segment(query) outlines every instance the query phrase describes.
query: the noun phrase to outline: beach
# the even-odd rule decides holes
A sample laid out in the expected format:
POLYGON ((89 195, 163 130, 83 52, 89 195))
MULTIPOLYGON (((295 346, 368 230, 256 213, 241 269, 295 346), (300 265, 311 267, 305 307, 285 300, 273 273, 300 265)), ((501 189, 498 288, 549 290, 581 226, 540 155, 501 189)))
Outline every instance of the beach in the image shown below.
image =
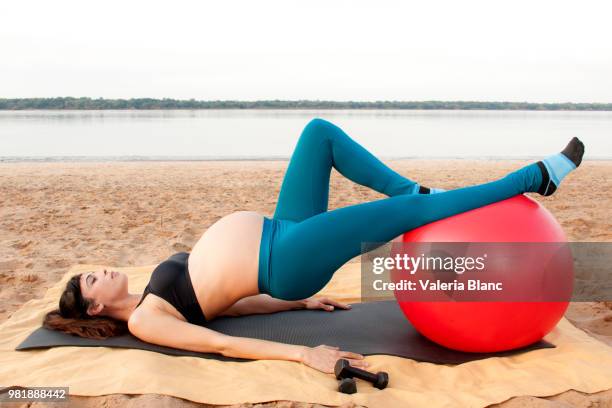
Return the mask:
MULTIPOLYGON (((175 252, 190 251, 206 228, 223 216, 235 211, 248 210, 272 217, 287 161, 87 162, 0 163, 0 229, 2 244, 0 248, 0 321, 4 321, 28 300, 38 298, 74 264, 105 264, 119 267, 157 264, 175 252)), ((580 168, 566 179, 551 198, 530 194, 556 216, 571 242, 612 242, 612 161, 584 161, 580 168)), ((486 160, 385 160, 395 171, 426 186, 450 189, 491 181, 528 163, 521 160, 490 161, 486 160)), ((612 302, 571 304, 566 316, 573 324, 612 347, 612 302)), ((581 406, 599 403, 612 405, 612 391, 589 395, 570 391, 554 397, 516 397, 499 405, 506 407, 541 407, 565 404, 581 406)), ((329 210, 386 197, 381 194, 347 180, 334 170, 331 176, 329 210)), ((83 406, 150 406, 153 402, 176 406, 193 406, 193 402, 162 395, 112 395, 97 397, 72 397, 83 406)), ((263 406, 312 406, 280 401, 263 406)))

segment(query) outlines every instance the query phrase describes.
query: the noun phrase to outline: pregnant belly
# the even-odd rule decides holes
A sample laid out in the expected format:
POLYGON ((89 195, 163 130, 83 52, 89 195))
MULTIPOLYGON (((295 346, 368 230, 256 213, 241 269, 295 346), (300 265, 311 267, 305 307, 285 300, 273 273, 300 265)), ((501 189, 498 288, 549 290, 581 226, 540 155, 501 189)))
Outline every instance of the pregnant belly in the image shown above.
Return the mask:
POLYGON ((254 211, 239 211, 226 216, 220 219, 207 229, 193 248, 189 258, 189 274, 199 303, 207 319, 210 319, 230 306, 239 299, 258 293, 258 271, 259 251, 263 222, 263 216, 254 211))

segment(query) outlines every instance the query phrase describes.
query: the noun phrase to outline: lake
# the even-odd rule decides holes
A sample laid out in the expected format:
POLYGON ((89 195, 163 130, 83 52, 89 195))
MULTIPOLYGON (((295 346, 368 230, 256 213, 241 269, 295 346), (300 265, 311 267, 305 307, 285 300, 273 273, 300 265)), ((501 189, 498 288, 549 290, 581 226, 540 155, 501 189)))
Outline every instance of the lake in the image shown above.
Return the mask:
POLYGON ((534 158, 560 151, 571 137, 580 136, 587 148, 585 159, 612 159, 612 112, 558 111, 511 111, 407 110, 167 110, 61 111, 0 111, 0 161, 40 160, 192 160, 215 159, 284 159, 289 157, 304 126, 314 117, 324 118, 338 125, 355 140, 381 158, 534 158))

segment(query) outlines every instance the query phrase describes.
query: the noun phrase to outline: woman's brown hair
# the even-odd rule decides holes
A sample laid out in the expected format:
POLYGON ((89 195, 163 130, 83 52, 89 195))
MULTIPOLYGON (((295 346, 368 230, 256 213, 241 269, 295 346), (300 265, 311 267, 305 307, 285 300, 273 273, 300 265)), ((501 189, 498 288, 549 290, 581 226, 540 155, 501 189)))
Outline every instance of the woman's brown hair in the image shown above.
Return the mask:
POLYGON ((87 309, 92 303, 92 299, 86 298, 82 296, 80 285, 80 279, 82 274, 77 274, 72 276, 66 285, 66 287, 59 300, 59 309, 54 310, 46 314, 43 321, 43 327, 48 329, 61 331, 70 334, 86 338, 103 339, 123 334, 128 332, 127 323, 123 321, 105 316, 91 316, 86 313, 87 309))

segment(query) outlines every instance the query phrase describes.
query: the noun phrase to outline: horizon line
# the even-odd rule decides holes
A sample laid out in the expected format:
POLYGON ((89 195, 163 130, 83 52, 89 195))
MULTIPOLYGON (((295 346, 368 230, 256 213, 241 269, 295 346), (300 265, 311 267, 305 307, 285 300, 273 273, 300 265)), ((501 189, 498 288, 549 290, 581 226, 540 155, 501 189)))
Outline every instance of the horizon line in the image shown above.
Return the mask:
POLYGON ((58 96, 54 97, 0 98, 0 110, 119 110, 190 109, 194 110, 205 109, 347 109, 351 110, 372 109, 457 110, 563 110, 606 111, 612 110, 612 103, 594 102, 542 102, 508 101, 458 100, 438 100, 434 99, 426 100, 344 100, 340 101, 316 99, 259 99, 255 100, 215 99, 206 100, 202 99, 151 98, 146 97, 119 98, 58 96))

